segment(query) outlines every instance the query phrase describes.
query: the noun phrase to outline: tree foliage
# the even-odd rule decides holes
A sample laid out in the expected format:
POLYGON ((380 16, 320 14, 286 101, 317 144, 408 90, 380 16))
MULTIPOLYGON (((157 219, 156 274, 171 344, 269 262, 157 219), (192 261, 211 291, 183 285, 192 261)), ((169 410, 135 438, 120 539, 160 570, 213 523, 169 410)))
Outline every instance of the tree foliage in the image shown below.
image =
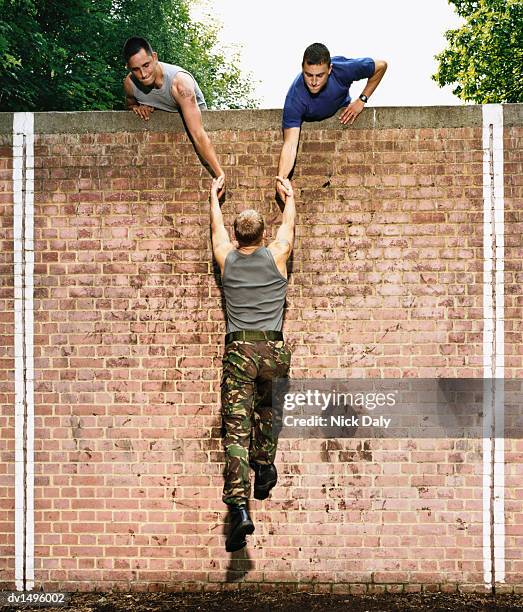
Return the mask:
POLYGON ((141 0, 0 0, 0 109, 4 111, 85 110, 102 110, 123 108, 122 82, 126 72, 121 51, 126 38, 135 35, 146 37, 163 61, 180 65, 194 74, 211 108, 253 108, 257 102, 252 98, 252 83, 237 68, 237 57, 227 61, 218 45, 218 27, 192 21, 189 12, 190 0, 157 0, 147 3, 141 0))
POLYGON ((482 103, 523 102, 523 0, 449 0, 459 15, 465 19, 464 25, 459 29, 446 31, 449 47, 435 58, 440 61, 438 71, 433 77, 440 86, 455 85, 453 93, 462 99, 482 103))

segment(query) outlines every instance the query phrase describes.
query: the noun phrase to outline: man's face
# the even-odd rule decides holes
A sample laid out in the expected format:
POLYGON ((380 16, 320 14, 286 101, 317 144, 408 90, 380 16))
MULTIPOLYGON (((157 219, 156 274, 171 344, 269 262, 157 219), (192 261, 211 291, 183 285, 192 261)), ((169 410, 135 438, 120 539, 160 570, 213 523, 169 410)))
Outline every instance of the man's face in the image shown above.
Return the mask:
POLYGON ((315 65, 306 63, 302 65, 302 71, 304 80, 307 87, 312 94, 318 94, 325 86, 333 66, 326 63, 315 65))
POLYGON ((140 51, 134 55, 130 57, 127 66, 137 80, 145 86, 151 86, 154 84, 156 76, 156 70, 158 63, 157 55, 154 51, 151 57, 144 49, 140 49, 140 51))

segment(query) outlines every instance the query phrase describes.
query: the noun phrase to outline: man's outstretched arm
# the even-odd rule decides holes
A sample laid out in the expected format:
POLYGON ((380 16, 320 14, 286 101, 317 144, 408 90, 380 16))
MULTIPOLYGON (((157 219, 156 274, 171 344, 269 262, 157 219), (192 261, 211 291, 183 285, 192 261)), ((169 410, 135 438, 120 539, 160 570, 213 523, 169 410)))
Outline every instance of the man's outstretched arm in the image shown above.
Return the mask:
POLYGON ((223 189, 224 180, 223 176, 213 179, 210 191, 210 213, 211 233, 213 253, 222 273, 227 255, 234 247, 230 240, 229 235, 224 225, 223 218, 219 202, 218 195, 219 191, 223 189))
MULTIPOLYGON (((287 179, 295 163, 300 136, 301 128, 297 127, 292 127, 283 129, 283 134, 284 140, 280 155, 278 170, 278 178, 287 179)), ((276 185, 276 189, 281 199, 285 202, 285 196, 289 195, 285 185, 290 181, 285 182, 277 179, 276 185)))
MULTIPOLYGON (((367 97, 370 97, 377 87, 382 79, 387 69, 387 63, 383 60, 374 60, 375 66, 374 74, 369 78, 361 94, 367 97)), ((362 111, 365 105, 365 103, 359 98, 352 101, 343 111, 340 116, 340 121, 342 124, 353 123, 356 118, 362 111)))
POLYGON ((277 232, 275 240, 269 244, 269 248, 273 254, 278 269, 283 276, 287 277, 286 263, 292 251, 294 240, 296 212, 295 202, 293 189, 290 180, 277 176, 277 182, 281 183, 284 190, 284 199, 285 205, 282 218, 282 223, 277 232))
POLYGON ((171 92, 179 107, 187 127, 196 147, 197 151, 210 167, 215 178, 221 177, 226 178, 220 165, 212 143, 203 126, 201 112, 196 102, 196 97, 194 89, 194 83, 190 75, 179 72, 173 83, 171 92))

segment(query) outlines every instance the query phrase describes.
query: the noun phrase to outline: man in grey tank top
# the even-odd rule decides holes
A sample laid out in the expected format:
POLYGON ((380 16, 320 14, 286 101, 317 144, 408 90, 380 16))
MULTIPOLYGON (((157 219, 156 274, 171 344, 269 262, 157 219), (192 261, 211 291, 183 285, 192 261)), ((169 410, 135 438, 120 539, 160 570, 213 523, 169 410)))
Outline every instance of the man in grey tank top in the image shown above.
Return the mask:
POLYGON ((287 262, 293 247, 295 219, 295 200, 289 179, 281 179, 286 191, 282 223, 277 232, 275 240, 265 247, 264 242, 265 233, 263 217, 255 210, 245 210, 234 220, 234 231, 238 247, 234 246, 225 227, 217 195, 223 184, 223 179, 214 179, 211 187, 210 214, 213 254, 220 268, 226 304, 227 326, 221 384, 222 417, 225 428, 225 477, 223 500, 230 508, 230 518, 226 549, 230 553, 246 546, 246 536, 255 530, 246 506, 250 493, 250 467, 255 473, 254 498, 261 500, 266 499, 277 481, 277 472, 274 464, 277 442, 272 426, 272 379, 288 376, 291 355, 283 340, 282 330, 283 314, 287 285, 287 262))
POLYGON ((127 66, 130 71, 124 81, 127 107, 140 117, 147 121, 155 108, 171 112, 180 112, 198 153, 206 162, 216 178, 224 177, 224 173, 219 163, 212 143, 203 126, 201 110, 207 108, 203 95, 193 76, 187 71, 180 67, 158 61, 158 57, 146 39, 131 36, 125 43, 123 52, 127 66))

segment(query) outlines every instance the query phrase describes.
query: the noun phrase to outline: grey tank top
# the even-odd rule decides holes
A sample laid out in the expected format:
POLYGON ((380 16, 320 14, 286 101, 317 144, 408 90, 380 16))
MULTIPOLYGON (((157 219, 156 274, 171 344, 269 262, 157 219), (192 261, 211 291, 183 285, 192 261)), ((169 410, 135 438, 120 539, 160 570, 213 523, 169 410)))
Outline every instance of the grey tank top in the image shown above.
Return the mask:
POLYGON ((226 257, 222 279, 222 284, 225 294, 227 318, 227 332, 246 330, 253 330, 266 331, 270 330, 281 331, 283 322, 283 313, 288 281, 278 270, 272 254, 268 248, 261 247, 249 255, 243 254, 236 250, 231 251, 226 257))
POLYGON ((142 89, 141 90, 131 74, 131 80, 134 97, 139 103, 170 112, 178 112, 179 108, 171 93, 171 85, 173 80, 177 73, 181 71, 190 75, 194 82, 195 88, 196 101, 199 107, 203 110, 207 108, 204 96, 194 78, 189 72, 175 65, 159 62, 162 68, 164 77, 162 87, 158 89, 154 88, 146 94, 142 89))

